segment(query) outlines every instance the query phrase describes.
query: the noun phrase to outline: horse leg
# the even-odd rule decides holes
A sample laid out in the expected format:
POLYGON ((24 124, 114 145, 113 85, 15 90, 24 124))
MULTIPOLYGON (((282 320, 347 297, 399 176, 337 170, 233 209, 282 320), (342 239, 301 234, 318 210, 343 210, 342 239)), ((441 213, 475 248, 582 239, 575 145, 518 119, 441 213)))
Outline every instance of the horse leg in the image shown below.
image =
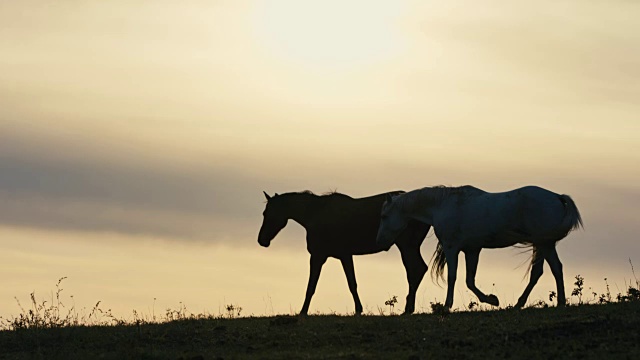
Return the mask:
POLYGON ((481 302, 487 303, 494 306, 499 306, 499 300, 495 295, 491 294, 487 295, 477 288, 475 284, 475 278, 478 264, 479 260, 479 254, 482 249, 474 249, 472 250, 464 251, 465 255, 466 271, 466 284, 469 289, 476 295, 481 302))
POLYGON ((422 280, 428 269, 427 265, 422 258, 420 251, 420 243, 414 244, 408 244, 402 241, 398 241, 396 244, 400 251, 402 260, 406 271, 409 288, 408 294, 406 298, 406 302, 404 314, 409 315, 413 313, 415 309, 415 301, 417 290, 422 280))
POLYGON ((341 263, 346 276, 349 288, 354 300, 355 304, 355 315, 359 315, 363 312, 363 308, 357 292, 357 284, 355 276, 354 265, 352 256, 346 256, 340 259, 341 263))
POLYGON ((306 294, 305 300, 302 308, 299 315, 307 315, 311 299, 315 292, 317 284, 320 274, 322 267, 327 260, 327 256, 321 255, 313 255, 312 253, 310 260, 310 272, 308 284, 306 294))
POLYGON ((518 300, 514 308, 522 308, 525 304, 533 288, 543 273, 544 255, 543 256, 544 249, 534 246, 533 251, 534 251, 529 282, 523 293, 518 300))
POLYGON ((553 275, 556 281, 557 289, 557 306, 565 306, 566 302, 564 284, 563 277, 562 264, 559 259, 555 246, 553 246, 544 253, 544 256, 548 263, 551 269, 553 275))
POLYGON ((448 249, 445 247, 444 251, 448 273, 447 283, 448 283, 447 295, 445 303, 445 307, 451 308, 453 304, 453 300, 455 283, 457 275, 457 271, 458 259, 459 250, 451 248, 448 249))

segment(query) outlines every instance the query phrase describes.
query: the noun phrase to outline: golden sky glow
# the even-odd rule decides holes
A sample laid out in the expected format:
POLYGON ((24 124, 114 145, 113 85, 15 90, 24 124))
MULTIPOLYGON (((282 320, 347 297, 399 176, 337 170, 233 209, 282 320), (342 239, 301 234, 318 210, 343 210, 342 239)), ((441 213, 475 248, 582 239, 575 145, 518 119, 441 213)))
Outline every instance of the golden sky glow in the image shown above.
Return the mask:
POLYGON ((338 70, 344 72, 350 72, 366 67, 374 66, 402 55, 403 46, 406 42, 401 32, 401 20, 406 16, 407 5, 401 2, 334 1, 320 2, 277 1, 272 3, 260 3, 254 10, 253 18, 255 35, 260 47, 268 51, 275 60, 287 62, 293 66, 312 71, 327 71, 338 70))
MULTIPOLYGON (((143 254, 147 270, 166 265, 193 287, 180 290, 184 301, 206 307, 205 297, 214 299, 213 312, 226 295, 256 314, 264 313, 261 297, 278 293, 276 313, 299 309, 306 284, 307 260, 302 231, 293 225, 266 251, 255 244, 263 206, 261 191, 337 190, 357 197, 397 189, 409 190, 433 184, 472 184, 494 192, 533 183, 574 197, 585 218, 586 232, 572 234, 558 249, 566 270, 566 283, 577 272, 603 278, 629 275, 626 260, 638 252, 636 215, 640 191, 640 27, 640 4, 633 2, 564 1, 560 2, 496 1, 308 1, 94 1, 72 2, 27 0, 0 3, 0 200, 0 246, 21 255, 4 255, 0 275, 14 279, 0 290, 0 308, 6 309, 33 284, 51 287, 59 276, 83 276, 75 266, 53 266, 57 260, 71 265, 90 255, 105 269, 117 264, 131 273, 138 271, 130 252, 143 254), (208 252, 211 263, 223 263, 235 270, 229 284, 206 272, 220 271, 206 266, 208 252), (291 270, 264 270, 291 261, 291 270), (62 256, 36 250, 40 247, 60 249, 62 256), (250 274, 269 274, 256 285, 250 274), (251 259, 242 268, 241 261, 240 253, 251 259), (191 255, 199 259, 181 268, 191 255), (162 253, 182 255, 173 261, 162 253), (260 270, 251 266, 264 257, 260 270), (74 255, 77 246, 87 253, 74 255), (209 292, 197 293, 197 285, 209 292)), ((402 267, 396 253, 355 260, 363 301, 375 309, 389 293, 405 295, 402 267), (367 288, 382 283, 385 289, 367 288)), ((123 273, 95 272, 94 282, 105 284, 103 297, 125 311, 161 295, 174 300, 160 274, 149 270, 135 280, 149 287, 117 288, 123 273), (118 297, 117 292, 129 292, 137 301, 118 297)), ((493 284, 492 275, 507 285, 495 285, 508 297, 520 293, 523 268, 506 273, 523 260, 507 252, 483 252, 479 273, 483 289, 493 284)), ((340 295, 317 294, 311 309, 344 311, 353 305, 339 272, 322 275, 319 286, 340 295)), ((445 293, 427 281, 420 287, 427 302, 445 293)), ((76 294, 101 292, 87 286, 88 278, 76 281, 76 294)), ((422 250, 429 258, 433 241, 422 250)), ((541 282, 539 297, 550 287, 541 282)))

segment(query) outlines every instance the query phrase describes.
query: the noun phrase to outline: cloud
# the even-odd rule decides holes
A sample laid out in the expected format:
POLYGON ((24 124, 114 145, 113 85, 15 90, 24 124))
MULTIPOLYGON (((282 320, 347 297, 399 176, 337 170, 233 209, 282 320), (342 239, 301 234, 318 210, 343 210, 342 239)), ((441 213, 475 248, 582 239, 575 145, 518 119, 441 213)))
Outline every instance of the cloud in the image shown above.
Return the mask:
MULTIPOLYGON (((397 188, 409 189, 439 183, 446 179, 454 186, 472 178, 474 184, 490 191, 502 191, 529 180, 559 192, 566 192, 573 196, 582 212, 587 230, 573 236, 577 241, 568 241, 566 246, 572 249, 567 258, 595 259, 604 257, 601 250, 603 241, 618 244, 608 250, 606 257, 614 261, 632 251, 639 250, 632 240, 636 230, 631 216, 638 200, 638 190, 631 184, 604 184, 594 180, 582 181, 578 178, 557 178, 512 171, 475 173, 473 169, 453 173, 445 168, 427 167, 401 163, 383 166, 376 170, 363 168, 366 178, 350 172, 339 175, 321 167, 300 177, 293 173, 289 176, 256 172, 213 164, 209 167, 181 166, 170 161, 156 163, 134 153, 125 161, 118 156, 111 159, 96 154, 90 147, 79 147, 70 142, 66 145, 39 137, 21 136, 11 137, 4 135, 0 139, 0 225, 75 231, 154 235, 158 237, 232 244, 254 244, 264 205, 261 191, 276 192, 296 191, 308 188, 318 192, 337 185, 340 191, 358 197, 397 188), (82 158, 69 156, 74 152, 83 154, 82 158)), ((282 246, 294 246, 304 235, 297 229, 287 229, 276 241, 282 246)))
POLYGON ((1 137, 0 154, 0 201, 3 205, 0 209, 0 224, 11 225, 93 231, 110 231, 132 233, 146 233, 181 237, 208 238, 214 234, 219 238, 227 237, 238 224, 254 222, 261 212, 262 204, 261 188, 270 180, 257 178, 252 174, 220 166, 197 169, 181 168, 170 163, 145 165, 145 160, 131 153, 132 161, 108 161, 98 156, 92 156, 90 148, 76 148, 75 151, 86 153, 82 159, 56 156, 51 154, 70 152, 59 145, 43 143, 41 139, 33 139, 22 137, 15 139, 5 135, 1 137))

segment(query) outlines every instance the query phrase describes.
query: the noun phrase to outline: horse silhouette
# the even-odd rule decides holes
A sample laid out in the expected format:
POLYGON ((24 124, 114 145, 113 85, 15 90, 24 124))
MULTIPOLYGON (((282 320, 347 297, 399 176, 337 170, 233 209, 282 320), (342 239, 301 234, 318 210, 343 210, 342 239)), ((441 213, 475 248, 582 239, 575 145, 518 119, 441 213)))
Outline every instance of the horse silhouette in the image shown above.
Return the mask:
MULTIPOLYGON (((357 284, 354 270, 353 255, 363 255, 377 253, 390 248, 391 244, 384 246, 376 244, 376 237, 380 221, 380 212, 387 196, 402 194, 401 190, 363 198, 355 199, 340 193, 331 193, 323 195, 317 195, 309 191, 270 195, 264 193, 267 200, 263 221, 258 238, 258 243, 267 248, 272 240, 286 225, 290 218, 306 228, 307 249, 310 255, 310 273, 304 303, 299 315, 306 315, 323 266, 328 257, 332 257, 340 260, 346 276, 349 289, 354 299, 356 315, 361 314, 363 308, 357 292, 357 284)), ((409 289, 406 299, 405 314, 410 314, 414 312, 416 292, 428 268, 420 253, 420 247, 431 226, 414 220, 410 222, 394 242, 400 251, 402 260, 406 270, 409 289)))
POLYGON ((495 295, 486 295, 475 286, 475 277, 481 248, 502 248, 519 244, 532 247, 533 251, 530 267, 531 272, 528 284, 516 304, 516 308, 523 308, 530 293, 543 273, 543 263, 546 259, 556 281, 559 307, 566 304, 562 266, 555 247, 556 243, 567 236, 569 232, 582 226, 581 214, 570 196, 558 194, 536 186, 529 186, 501 193, 489 193, 472 186, 452 187, 439 186, 419 189, 393 197, 389 195, 381 213, 382 218, 377 240, 381 246, 389 246, 411 221, 420 221, 432 225, 439 242, 433 257, 432 275, 443 277, 445 263, 448 269, 448 287, 445 305, 450 308, 453 304, 454 286, 456 279, 458 256, 460 251, 464 252, 466 263, 466 285, 482 301, 498 307, 499 301, 495 295))

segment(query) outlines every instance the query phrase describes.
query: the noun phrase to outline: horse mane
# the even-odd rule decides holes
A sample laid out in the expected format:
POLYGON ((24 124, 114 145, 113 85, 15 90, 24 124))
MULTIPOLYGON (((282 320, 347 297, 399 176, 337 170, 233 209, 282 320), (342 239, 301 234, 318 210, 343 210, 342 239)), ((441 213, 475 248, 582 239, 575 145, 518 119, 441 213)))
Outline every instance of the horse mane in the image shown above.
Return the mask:
POLYGON ((405 193, 397 198, 398 204, 403 211, 412 212, 416 211, 427 204, 430 206, 436 206, 449 196, 460 192, 461 190, 467 186, 454 187, 450 187, 442 185, 437 185, 439 186, 426 187, 405 193))
POLYGON ((294 192, 289 192, 276 195, 278 197, 284 196, 286 197, 300 195, 304 195, 315 196, 315 197, 319 196, 312 191, 310 190, 302 190, 304 191, 294 192))
POLYGON ((347 198, 351 199, 351 197, 345 194, 340 193, 336 190, 332 190, 327 192, 325 192, 319 195, 310 190, 302 190, 304 191, 294 192, 284 193, 277 196, 303 195, 307 195, 320 198, 325 198, 334 196, 338 196, 347 198))

